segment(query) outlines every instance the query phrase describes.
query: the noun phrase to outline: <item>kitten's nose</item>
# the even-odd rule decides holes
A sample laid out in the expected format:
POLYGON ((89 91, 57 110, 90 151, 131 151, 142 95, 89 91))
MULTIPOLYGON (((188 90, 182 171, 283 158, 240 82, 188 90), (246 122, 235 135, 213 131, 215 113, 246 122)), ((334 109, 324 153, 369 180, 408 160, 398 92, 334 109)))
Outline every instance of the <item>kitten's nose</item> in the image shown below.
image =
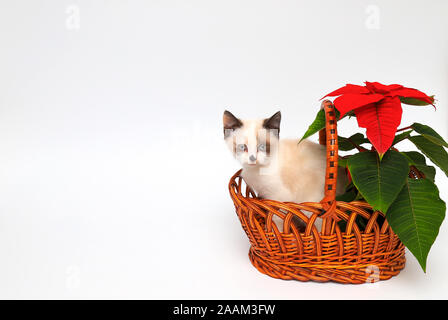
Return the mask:
POLYGON ((250 155, 249 160, 253 162, 254 161, 256 161, 256 157, 254 155, 250 155))

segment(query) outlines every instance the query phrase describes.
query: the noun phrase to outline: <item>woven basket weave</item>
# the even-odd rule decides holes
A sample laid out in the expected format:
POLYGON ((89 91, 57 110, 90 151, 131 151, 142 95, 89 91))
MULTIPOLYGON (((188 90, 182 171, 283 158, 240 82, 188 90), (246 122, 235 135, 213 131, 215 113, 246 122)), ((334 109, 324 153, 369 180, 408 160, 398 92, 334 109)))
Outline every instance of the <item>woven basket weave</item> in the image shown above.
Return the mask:
MULTIPOLYGON (((326 129, 320 132, 320 144, 326 144, 327 152, 327 162, 325 182, 325 196, 320 203, 308 202, 299 204, 288 202, 288 203, 258 198, 253 190, 244 184, 239 171, 230 179, 229 190, 239 219, 251 245, 249 252, 250 261, 259 271, 272 277, 287 280, 350 283, 357 284, 388 279, 398 274, 405 267, 405 248, 386 221, 382 212, 372 210, 371 206, 364 201, 344 202, 335 200, 338 168, 338 153, 337 126, 333 104, 325 100, 323 104, 326 116, 326 129), (306 223, 306 228, 302 233, 291 221, 294 215, 306 223), (274 215, 283 220, 283 230, 279 230, 273 220, 274 215), (322 218, 322 231, 318 231, 314 224, 317 217, 322 218), (361 229, 356 222, 360 216, 365 223, 361 229), (347 222, 341 232, 340 224, 341 220, 347 222), (312 212, 310 219, 302 211, 312 212)), ((418 174, 412 172, 412 176, 418 178, 418 174)))

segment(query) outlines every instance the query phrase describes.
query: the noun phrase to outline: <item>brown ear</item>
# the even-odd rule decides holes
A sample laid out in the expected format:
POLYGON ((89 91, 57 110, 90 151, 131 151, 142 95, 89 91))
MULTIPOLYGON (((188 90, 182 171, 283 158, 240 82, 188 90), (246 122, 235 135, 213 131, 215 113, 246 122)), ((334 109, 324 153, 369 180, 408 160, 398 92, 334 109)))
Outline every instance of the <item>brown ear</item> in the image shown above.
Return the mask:
POLYGON ((277 130, 277 136, 280 130, 281 114, 281 112, 279 111, 269 118, 264 120, 263 125, 264 128, 270 130, 277 130))
POLYGON ((224 134, 226 138, 229 134, 230 130, 234 130, 243 126, 243 123, 230 112, 226 110, 225 109, 223 116, 223 120, 224 134))

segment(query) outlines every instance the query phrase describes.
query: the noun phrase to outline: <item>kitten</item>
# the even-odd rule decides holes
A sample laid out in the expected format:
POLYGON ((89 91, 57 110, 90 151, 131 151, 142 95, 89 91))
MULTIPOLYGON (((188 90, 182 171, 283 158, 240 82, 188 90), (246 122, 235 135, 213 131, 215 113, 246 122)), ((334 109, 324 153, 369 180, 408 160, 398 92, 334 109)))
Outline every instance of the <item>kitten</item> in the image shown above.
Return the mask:
MULTIPOLYGON (((326 147, 308 140, 304 140, 299 143, 299 139, 279 139, 281 116, 280 110, 269 118, 257 120, 240 120, 227 110, 223 114, 224 136, 225 142, 235 157, 242 166, 241 176, 249 187, 256 192, 258 197, 285 202, 293 202, 297 203, 308 202, 320 202, 324 196, 324 191, 326 164, 326 147)), ((337 194, 344 193, 346 181, 345 171, 341 167, 338 173, 337 194)), ((282 220, 274 215, 276 224, 280 231, 283 232, 282 220)), ((294 222, 303 232, 304 223, 297 218, 294 222)), ((322 220, 318 218, 315 223, 317 229, 321 229, 322 220)), ((310 212, 303 212, 310 216, 310 212)))

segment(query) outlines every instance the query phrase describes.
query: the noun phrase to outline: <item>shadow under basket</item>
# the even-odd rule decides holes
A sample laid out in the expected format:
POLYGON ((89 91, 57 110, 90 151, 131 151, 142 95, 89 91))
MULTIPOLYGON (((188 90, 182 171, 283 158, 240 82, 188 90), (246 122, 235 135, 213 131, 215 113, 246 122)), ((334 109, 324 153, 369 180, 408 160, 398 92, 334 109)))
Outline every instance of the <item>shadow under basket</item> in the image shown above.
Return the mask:
POLYGON ((250 261, 259 271, 272 277, 287 280, 311 281, 326 282, 331 281, 341 283, 360 284, 389 279, 399 273, 405 267, 405 247, 390 227, 382 212, 372 210, 371 206, 364 201, 354 201, 349 203, 335 200, 338 152, 337 133, 334 108, 330 101, 323 101, 326 117, 326 129, 320 132, 320 143, 327 145, 327 164, 325 182, 325 198, 320 202, 308 202, 299 204, 258 198, 254 192, 244 183, 239 171, 230 179, 229 190, 239 219, 251 245, 249 252, 250 261), (293 217, 300 219, 307 225, 301 231, 293 222, 293 217), (273 219, 274 215, 283 220, 283 230, 279 230, 273 219), (322 228, 319 232, 314 223, 318 218, 322 218, 322 228), (312 213, 309 218, 304 211, 312 213))

